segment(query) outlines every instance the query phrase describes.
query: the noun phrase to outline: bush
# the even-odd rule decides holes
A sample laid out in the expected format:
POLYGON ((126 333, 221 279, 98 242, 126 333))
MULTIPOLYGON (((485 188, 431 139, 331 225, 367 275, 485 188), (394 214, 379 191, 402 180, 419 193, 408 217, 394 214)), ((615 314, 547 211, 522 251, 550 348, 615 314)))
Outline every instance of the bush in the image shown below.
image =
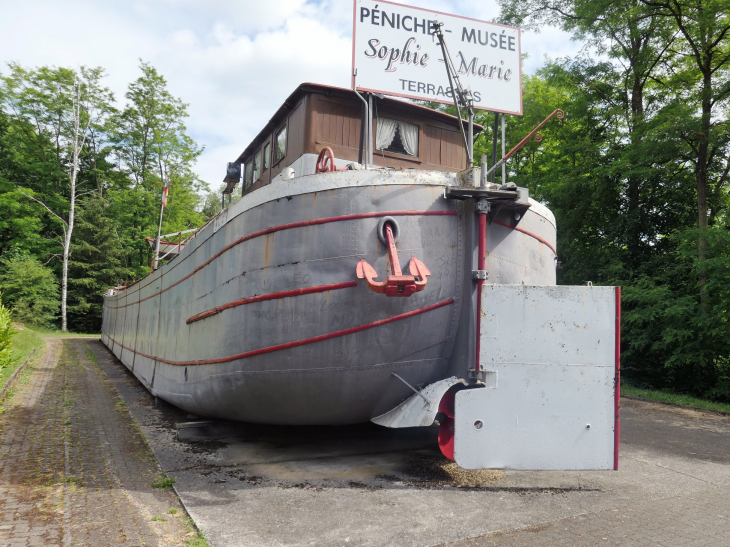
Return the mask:
POLYGON ((3 306, 2 301, 2 295, 0 292, 0 371, 11 364, 12 356, 10 345, 12 336, 16 334, 15 330, 12 326, 10 313, 8 309, 3 306))
POLYGON ((46 327, 52 326, 60 307, 58 282, 51 269, 45 266, 35 258, 28 256, 21 255, 2 261, 2 272, 0 276, 0 287, 12 314, 18 321, 46 327))
POLYGON ((703 231, 691 230, 675 233, 670 237, 676 245, 676 250, 662 268, 658 268, 651 276, 643 275, 629 283, 623 283, 622 340, 622 359, 628 375, 638 387, 668 389, 720 402, 730 402, 730 232, 723 229, 709 228, 703 231), (700 237, 706 241, 706 253, 703 260, 699 260, 697 250, 700 237))

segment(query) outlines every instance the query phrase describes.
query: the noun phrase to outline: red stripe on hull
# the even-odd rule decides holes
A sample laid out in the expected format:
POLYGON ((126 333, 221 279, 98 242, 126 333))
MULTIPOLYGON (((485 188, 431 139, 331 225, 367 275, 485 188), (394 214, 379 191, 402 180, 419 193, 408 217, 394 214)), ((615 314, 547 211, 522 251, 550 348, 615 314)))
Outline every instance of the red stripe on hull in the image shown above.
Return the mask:
POLYGON ((510 228, 525 234, 531 237, 544 244, 557 256, 557 252, 555 248, 547 241, 543 238, 529 231, 523 229, 519 227, 514 227, 507 224, 499 221, 493 220, 491 224, 496 224, 505 227, 510 228))
POLYGON ((375 212, 346 215, 316 219, 272 227, 241 237, 223 248, 208 260, 197 267, 187 275, 164 289, 149 296, 132 303, 121 306, 110 306, 104 303, 104 306, 111 309, 118 309, 137 304, 159 295, 167 291, 191 277, 223 254, 237 245, 251 239, 273 233, 290 229, 358 219, 383 217, 384 216, 458 216, 458 211, 391 211, 389 212, 375 212))
POLYGON ((138 352, 119 343, 107 334, 110 340, 122 348, 144 357, 175 366, 190 366, 223 363, 292 348, 347 335, 352 334, 428 312, 454 303, 454 298, 449 299, 429 306, 363 325, 319 336, 263 348, 226 357, 205 360, 185 361, 173 361, 164 359, 138 352))
POLYGON ((349 288, 356 287, 357 281, 346 282, 305 288, 278 292, 239 299, 195 315, 187 319, 185 323, 189 324, 210 317, 228 309, 252 303, 276 299, 280 299, 289 297, 349 288))

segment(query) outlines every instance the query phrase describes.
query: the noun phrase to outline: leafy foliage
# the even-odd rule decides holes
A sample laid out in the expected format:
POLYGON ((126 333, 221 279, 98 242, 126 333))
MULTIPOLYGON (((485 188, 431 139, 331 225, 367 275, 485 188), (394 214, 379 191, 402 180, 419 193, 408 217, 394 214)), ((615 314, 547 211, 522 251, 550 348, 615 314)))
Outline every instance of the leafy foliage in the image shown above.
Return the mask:
POLYGON ((632 284, 624 288, 624 361, 629 370, 638 374, 646 386, 668 386, 719 400, 730 401, 730 250, 730 232, 724 229, 711 228, 706 230, 690 229, 673 234, 671 238, 676 244, 676 250, 671 253, 673 259, 665 263, 663 270, 653 276, 643 275, 632 284), (697 241, 703 237, 708 243, 707 255, 702 261, 698 258, 697 241), (707 298, 701 300, 697 298, 703 278, 707 298))
POLYGON ((115 129, 110 135, 111 146, 127 178, 126 185, 112 189, 110 211, 119 221, 123 239, 128 241, 128 250, 136 255, 137 277, 141 277, 149 267, 149 247, 143 238, 156 236, 160 209, 160 198, 163 183, 170 183, 169 206, 164 210, 162 234, 198 227, 208 220, 199 212, 204 202, 199 193, 207 187, 192 171, 192 165, 203 150, 187 135, 184 121, 187 116, 187 105, 167 92, 166 80, 149 64, 143 62, 139 65, 143 75, 129 85, 126 108, 115 118, 115 129))
POLYGON ((10 313, 8 309, 2 304, 2 293, 0 293, 0 371, 10 365, 13 357, 10 345, 12 337, 16 334, 16 332, 12 325, 10 313))
POLYGON ((556 215, 560 258, 559 283, 582 284, 588 281, 623 286, 622 365, 626 374, 639 386, 673 390, 730 402, 730 334, 728 330, 730 255, 730 234, 727 214, 730 167, 730 121, 726 115, 730 104, 730 0, 714 0, 710 3, 693 0, 501 0, 503 21, 535 29, 547 24, 561 26, 587 46, 576 58, 549 61, 534 77, 525 78, 523 118, 508 120, 511 146, 557 107, 566 111, 566 119, 544 126, 545 141, 529 143, 510 164, 510 179, 530 188, 532 196, 544 201, 556 215))
POLYGON ((214 216, 223 209, 223 204, 225 199, 225 206, 227 207, 238 202, 242 198, 242 194, 236 192, 224 195, 223 192, 227 186, 226 184, 222 184, 218 189, 218 191, 211 191, 206 195, 201 214, 208 219, 214 216))
POLYGON ((165 476, 156 481, 155 480, 152 484, 153 487, 158 489, 171 490, 173 486, 176 481, 175 477, 170 478, 165 476))
MULTIPOLYGON (((186 132, 187 105, 169 93, 165 79, 148 63, 140 62, 140 77, 130 84, 123 110, 111 108, 112 97, 102 85, 103 70, 82 68, 76 71, 57 67, 26 68, 11 62, 6 74, 0 74, 0 259, 12 260, 19 256, 32 256, 50 267, 51 275, 62 281, 64 268, 68 270, 67 317, 71 330, 94 332, 101 328, 101 302, 105 289, 127 279, 140 278, 149 273, 151 250, 145 239, 156 237, 164 182, 170 183, 168 205, 164 210, 162 234, 199 227, 216 211, 213 204, 204 210, 206 184, 191 169, 202 150, 186 132), (72 144, 74 136, 73 92, 79 81, 86 82, 78 115, 79 123, 91 122, 80 145, 77 165, 72 144), (75 201, 71 200, 71 176, 75 173, 75 201), (73 237, 66 238, 73 226, 73 237)), ((28 299, 12 306, 14 315, 28 319, 37 309, 43 316, 35 321, 48 325, 55 323, 58 307, 48 307, 46 300, 31 308, 28 299)))
POLYGON ((132 276, 134 272, 128 266, 129 257, 120 243, 118 232, 118 223, 107 214, 108 205, 102 199, 96 198, 87 202, 77 218, 77 236, 73 244, 70 265, 69 316, 75 328, 82 332, 93 332, 99 330, 102 312, 103 296, 106 289, 132 276))
POLYGON ((59 283, 51 269, 43 265, 37 258, 26 255, 19 255, 2 261, 0 275, 0 286, 7 305, 15 318, 19 321, 40 326, 52 326, 60 305, 58 298, 59 294, 59 283))

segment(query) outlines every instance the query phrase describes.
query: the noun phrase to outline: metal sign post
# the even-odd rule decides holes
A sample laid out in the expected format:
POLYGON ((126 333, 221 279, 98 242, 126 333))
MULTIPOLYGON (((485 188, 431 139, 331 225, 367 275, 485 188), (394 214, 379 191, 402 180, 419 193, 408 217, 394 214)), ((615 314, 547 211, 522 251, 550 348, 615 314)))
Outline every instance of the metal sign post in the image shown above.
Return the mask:
MULTIPOLYGON (((505 135, 505 115, 501 114, 502 129, 501 138, 501 153, 503 158, 505 155, 505 148, 506 144, 505 135)), ((502 184, 507 184, 506 171, 506 166, 504 163, 502 166, 502 184)))
MULTIPOLYGON (((499 118, 499 113, 495 112, 494 117, 493 134, 492 153, 492 157, 491 159, 492 165, 496 165, 497 147, 497 137, 499 118)), ((491 176, 490 183, 494 183, 494 174, 495 173, 491 172, 491 176)))
POLYGON ((367 119, 369 136, 368 145, 368 164, 373 165, 374 163, 374 137, 372 127, 373 129, 373 98, 372 93, 368 93, 368 115, 367 119))
POLYGON ((358 91, 355 83, 357 75, 357 69, 353 67, 353 90, 363 103, 365 111, 364 119, 365 121, 364 128, 364 132, 361 131, 361 137, 364 140, 363 147, 364 166, 366 170, 372 163, 370 152, 372 148, 372 129, 371 106, 371 102, 366 101, 358 91))

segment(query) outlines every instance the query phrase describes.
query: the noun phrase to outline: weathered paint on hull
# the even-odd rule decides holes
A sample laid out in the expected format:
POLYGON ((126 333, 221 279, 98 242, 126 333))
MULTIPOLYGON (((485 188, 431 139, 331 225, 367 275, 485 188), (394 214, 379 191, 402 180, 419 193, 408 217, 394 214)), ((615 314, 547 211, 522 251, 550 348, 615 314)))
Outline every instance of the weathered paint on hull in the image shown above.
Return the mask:
MULTIPOLYGON (((390 373, 395 372, 413 385, 425 385, 445 377, 457 332, 466 277, 471 277, 471 252, 464 249, 464 203, 443 199, 443 186, 455 183, 449 173, 418 174, 380 171, 323 174, 273 184, 248 196, 200 232, 177 259, 116 296, 105 298, 102 340, 155 395, 197 415, 271 424, 345 424, 366 421, 395 407, 413 393, 390 373), (355 275, 357 261, 365 258, 384 279, 388 267, 385 249, 375 234, 380 217, 391 212, 402 231, 397 244, 402 265, 415 255, 432 270, 426 289, 408 298, 389 298, 371 291, 355 275), (188 324, 190 318, 246 297, 284 294, 269 300, 242 303, 188 324), (337 289, 292 296, 290 291, 332 285, 337 289), (222 361, 195 365, 190 361, 222 361), (303 222, 331 220, 306 226, 303 222)), ((496 275, 529 282, 554 285, 553 251, 525 234, 493 226, 490 260, 496 275)), ((555 229, 550 220, 530 211, 519 226, 538 231, 554 245, 555 229)))

